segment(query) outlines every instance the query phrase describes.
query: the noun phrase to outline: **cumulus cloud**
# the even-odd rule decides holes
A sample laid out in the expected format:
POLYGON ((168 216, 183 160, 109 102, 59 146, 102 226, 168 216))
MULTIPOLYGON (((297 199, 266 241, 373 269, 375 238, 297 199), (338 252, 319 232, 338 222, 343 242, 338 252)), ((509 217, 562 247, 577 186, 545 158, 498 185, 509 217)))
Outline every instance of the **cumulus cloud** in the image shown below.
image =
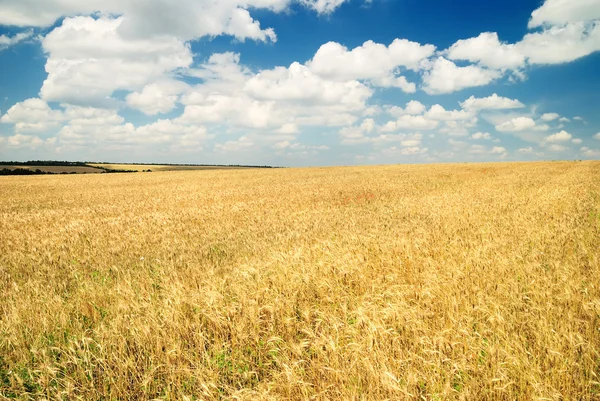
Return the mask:
POLYGON ((18 33, 12 36, 4 35, 6 34, 0 35, 0 51, 5 50, 19 43, 28 39, 33 35, 33 30, 28 30, 30 31, 22 32, 18 33))
POLYGON ((507 97, 500 97, 495 93, 490 96, 483 98, 476 98, 473 96, 460 103, 461 107, 465 109, 472 110, 490 110, 513 109, 522 108, 526 106, 519 101, 515 99, 505 98, 507 97))
POLYGON ((600 19, 600 3, 595 0, 579 0, 575 1, 563 0, 546 0, 541 7, 533 11, 528 26, 532 28, 538 27, 544 25, 559 25, 571 22, 589 21, 595 19, 600 19))
POLYGON ((478 132, 473 134, 472 133, 471 138, 474 139, 478 140, 481 139, 489 140, 493 139, 491 135, 489 133, 485 132, 486 133, 478 132))
POLYGON ((528 64, 556 64, 569 62, 588 55, 600 50, 600 7, 597 0, 582 0, 578 1, 558 0, 546 0, 542 6, 533 11, 529 24, 529 28, 542 28, 528 33, 519 41, 513 44, 501 42, 496 32, 485 32, 476 37, 460 40, 455 43, 444 52, 450 60, 465 60, 487 68, 498 70, 511 70, 514 78, 520 79, 524 78, 523 68, 528 64))
POLYGON ((445 108, 438 104, 434 104, 424 115, 424 117, 429 119, 441 121, 450 121, 465 120, 469 120, 474 118, 474 114, 466 110, 445 110, 445 108))
POLYGON ((89 15, 95 12, 100 12, 104 15, 123 15, 126 21, 119 28, 119 36, 130 38, 169 36, 184 41, 206 36, 231 35, 239 39, 276 40, 275 34, 272 29, 261 29, 260 24, 250 16, 248 8, 260 8, 281 11, 289 4, 288 0, 242 0, 238 1, 178 0, 167 2, 160 0, 149 0, 141 2, 134 0, 48 0, 41 2, 34 0, 22 0, 0 3, 0 24, 6 25, 46 27, 51 25, 62 16, 71 17, 81 15, 89 15))
POLYGON ((276 133, 293 135, 299 133, 300 131, 298 127, 295 123, 284 123, 280 128, 275 131, 276 133))
POLYGON ((432 130, 439 126, 439 122, 438 121, 430 119, 420 115, 401 115, 397 120, 388 122, 384 126, 380 127, 382 132, 391 132, 396 131, 401 129, 414 130, 432 130))
POLYGON ((317 13, 322 14, 328 14, 332 12, 348 0, 300 0, 300 3, 310 8, 314 9, 317 13))
POLYGON ((588 55, 599 50, 600 50, 600 22, 586 23, 588 22, 578 22, 565 25, 555 26, 547 28, 540 32, 527 33, 522 40, 516 44, 517 48, 527 57, 530 63, 535 64, 556 64, 569 62, 588 55))
POLYGON ((47 35, 42 41, 42 46, 48 57, 45 68, 48 75, 40 91, 41 97, 46 100, 73 103, 96 103, 108 99, 115 90, 137 90, 164 77, 168 73, 178 68, 188 67, 192 62, 192 56, 189 46, 176 38, 163 36, 149 39, 123 39, 118 30, 124 20, 124 16, 115 19, 107 18, 76 17, 65 19, 62 24, 47 35))
POLYGON ((543 121, 547 121, 547 122, 555 120, 559 118, 560 116, 559 114, 555 113, 546 113, 541 116, 541 120, 543 121))
POLYGON ((424 73, 423 77, 424 89, 427 94, 439 94, 450 93, 461 90, 466 88, 486 85, 501 77, 503 73, 493 70, 487 69, 472 65, 464 67, 460 67, 443 57, 439 57, 433 63, 430 70, 424 73))
POLYGON ((493 69, 517 69, 525 66, 525 56, 521 54, 514 44, 501 43, 496 32, 485 32, 476 37, 464 40, 460 40, 453 44, 447 51, 448 58, 452 60, 466 60, 493 69))
POLYGON ((581 147, 580 151, 583 156, 591 158, 600 158, 600 150, 598 149, 591 149, 587 147, 581 147))
POLYGON ((242 136, 236 140, 232 140, 221 143, 217 143, 214 148, 215 151, 225 153, 235 153, 243 151, 248 151, 255 147, 255 142, 250 139, 250 138, 246 136, 242 136))
POLYGON ((16 134, 5 138, 0 142, 0 145, 11 148, 28 148, 33 149, 38 147, 44 144, 52 144, 54 141, 54 139, 50 139, 45 141, 41 139, 37 136, 31 135, 16 134))
POLYGON ((515 132, 533 129, 537 126, 535 122, 532 118, 526 117, 517 117, 504 122, 495 126, 496 130, 503 132, 515 132))
POLYGON ((600 140, 600 132, 596 133, 593 137, 595 139, 600 140))
POLYGON ((424 113, 427 107, 419 101, 412 100, 405 104, 407 105, 403 108, 398 106, 392 106, 388 107, 386 111, 391 115, 395 117, 399 117, 403 115, 418 115, 424 113))
POLYGON ((58 144, 60 150, 71 149, 93 146, 100 146, 105 149, 121 150, 134 149, 147 149, 152 146, 159 146, 163 149, 177 150, 179 152, 184 152, 202 149, 203 143, 208 139, 213 137, 205 127, 195 124, 185 124, 178 121, 165 119, 137 127, 130 123, 125 123, 123 118, 119 116, 115 110, 109 110, 86 108, 79 108, 75 110, 67 110, 65 114, 69 114, 71 119, 58 133, 58 144))
POLYGON ((413 93, 416 89, 416 85, 407 81, 405 77, 398 75, 398 71, 400 67, 417 70, 421 61, 431 56, 435 50, 435 45, 423 45, 403 39, 395 39, 389 46, 369 41, 360 46, 350 50, 336 42, 329 42, 321 46, 312 59, 307 64, 311 71, 320 76, 332 80, 369 80, 373 85, 383 87, 397 87, 408 93, 413 93))
POLYGON ((403 156, 408 156, 423 155, 428 152, 428 148, 423 148, 418 146, 404 147, 392 146, 392 147, 382 150, 381 154, 388 157, 403 156))
POLYGON ((24 132, 44 132, 53 127, 57 127, 60 122, 64 120, 62 111, 52 110, 44 100, 37 98, 32 98, 15 104, 0 118, 0 122, 5 123, 10 123, 15 125, 15 130, 17 133, 24 132))
POLYGON ((304 151, 310 150, 311 151, 318 151, 327 150, 330 148, 325 145, 308 145, 296 142, 285 141, 281 141, 273 145, 272 148, 277 149, 283 150, 283 149, 287 150, 304 151))
POLYGON ((154 83, 145 86, 141 92, 134 92, 127 95, 126 100, 127 104, 131 107, 139 110, 148 115, 155 115, 161 113, 167 113, 174 109, 181 93, 188 89, 188 85, 181 81, 171 80, 165 80, 154 83))
MULTIPOLYGON (((466 150, 466 152, 472 155, 491 155, 497 157, 501 159, 505 158, 508 154, 507 150, 503 147, 499 146, 495 146, 491 148, 478 144, 471 144, 466 150)), ((468 145, 463 142, 454 142, 453 145, 457 149, 464 148, 468 145)))
POLYGON ((363 84, 355 80, 343 81, 336 81, 326 80, 313 73, 309 68, 295 61, 289 68, 277 67, 271 70, 264 70, 248 80, 243 90, 255 99, 280 101, 285 100, 294 100, 310 102, 314 104, 345 104, 351 106, 362 106, 366 100, 372 95, 372 91, 363 84))
MULTIPOLYGON (((381 134, 377 136, 367 135, 374 132, 376 127, 375 121, 372 119, 365 119, 361 124, 342 128, 339 132, 342 144, 348 145, 352 145, 368 143, 372 143, 377 144, 395 142, 404 147, 413 147, 421 145, 422 135, 421 133, 406 134, 407 133, 393 134, 381 134)), ((386 132, 387 130, 381 129, 380 131, 386 132)))
POLYGON ((559 132, 552 135, 546 137, 544 141, 551 143, 558 143, 565 142, 569 141, 572 137, 573 136, 564 130, 559 132))

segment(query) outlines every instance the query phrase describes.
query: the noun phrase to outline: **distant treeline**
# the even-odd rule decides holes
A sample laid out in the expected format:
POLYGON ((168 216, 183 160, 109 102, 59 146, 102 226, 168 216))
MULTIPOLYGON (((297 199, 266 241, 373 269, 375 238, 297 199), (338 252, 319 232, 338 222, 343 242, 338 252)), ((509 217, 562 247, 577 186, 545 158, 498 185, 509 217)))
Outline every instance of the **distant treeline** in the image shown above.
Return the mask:
POLYGON ((4 168, 0 170, 0 176, 9 175, 44 175, 67 174, 79 174, 76 172, 51 172, 43 171, 39 169, 34 170, 21 168, 13 169, 4 168))
POLYGON ((102 162, 85 162, 91 164, 102 164, 117 165, 121 164, 130 165, 137 165, 146 166, 144 165, 153 166, 179 166, 202 167, 233 167, 256 168, 279 168, 275 167, 266 165, 244 165, 232 164, 226 165, 204 164, 197 164, 175 163, 124 163, 102 162))
POLYGON ((79 166, 84 167, 88 165, 83 162, 56 161, 52 161, 36 160, 38 161, 16 162, 10 162, 0 161, 0 165, 13 165, 34 166, 79 166))
MULTIPOLYGON (((100 162, 87 161, 83 162, 57 161, 40 160, 34 160, 36 161, 16 162, 0 161, 0 165, 12 165, 35 166, 69 166, 94 167, 99 168, 96 166, 89 166, 92 164, 102 164, 115 165, 122 164, 133 165, 166 166, 186 166, 209 167, 235 167, 258 168, 276 168, 276 167, 264 165, 260 166, 256 165, 239 165, 235 164, 225 165, 203 164, 189 164, 167 163, 122 163, 100 162)), ((127 170, 117 170, 120 172, 129 171, 127 170)))

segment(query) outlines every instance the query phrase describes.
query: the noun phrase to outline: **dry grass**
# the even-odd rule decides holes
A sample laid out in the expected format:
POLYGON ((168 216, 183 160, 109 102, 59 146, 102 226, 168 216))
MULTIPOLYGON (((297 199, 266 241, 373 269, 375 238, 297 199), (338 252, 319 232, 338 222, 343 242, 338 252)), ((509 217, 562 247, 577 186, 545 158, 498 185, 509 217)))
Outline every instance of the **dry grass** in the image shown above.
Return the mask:
POLYGON ((270 400, 401 399, 600 400, 600 162, 542 163, 216 171, 35 177, 3 177, 0 182, 0 398, 89 400, 130 399, 266 399, 270 400))
POLYGON ((80 166, 46 166, 24 165, 0 165, 0 169, 5 168, 11 170, 19 169, 36 170, 40 170, 44 172, 57 173, 102 173, 102 170, 94 167, 80 166))
POLYGON ((186 165, 152 165, 130 164, 88 164, 91 166, 108 169, 109 170, 118 170, 141 171, 145 170, 158 171, 183 171, 194 170, 192 171, 201 170, 219 170, 244 169, 248 167, 228 166, 208 166, 186 165))

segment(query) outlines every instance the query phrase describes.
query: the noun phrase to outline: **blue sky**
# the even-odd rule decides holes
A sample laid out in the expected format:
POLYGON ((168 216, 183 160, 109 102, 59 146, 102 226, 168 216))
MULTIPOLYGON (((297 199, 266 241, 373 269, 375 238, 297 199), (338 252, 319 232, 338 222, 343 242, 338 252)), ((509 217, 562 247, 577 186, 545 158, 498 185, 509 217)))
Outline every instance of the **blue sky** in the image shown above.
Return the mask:
POLYGON ((600 0, 493 1, 341 0, 144 0, 44 0, 9 0, 0 2, 0 160, 29 160, 33 159, 228 164, 265 164, 290 166, 570 159, 600 159, 600 51, 600 0))

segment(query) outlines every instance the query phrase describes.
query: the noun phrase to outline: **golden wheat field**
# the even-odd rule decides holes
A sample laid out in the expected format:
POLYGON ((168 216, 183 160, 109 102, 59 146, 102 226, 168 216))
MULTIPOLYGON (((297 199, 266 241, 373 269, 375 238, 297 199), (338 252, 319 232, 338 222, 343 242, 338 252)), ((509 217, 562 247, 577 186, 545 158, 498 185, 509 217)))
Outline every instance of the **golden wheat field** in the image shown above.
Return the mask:
POLYGON ((188 171, 148 174, 6 177, 0 179, 0 399, 139 400, 600 400, 600 162, 575 162, 427 165, 293 169, 188 171))

